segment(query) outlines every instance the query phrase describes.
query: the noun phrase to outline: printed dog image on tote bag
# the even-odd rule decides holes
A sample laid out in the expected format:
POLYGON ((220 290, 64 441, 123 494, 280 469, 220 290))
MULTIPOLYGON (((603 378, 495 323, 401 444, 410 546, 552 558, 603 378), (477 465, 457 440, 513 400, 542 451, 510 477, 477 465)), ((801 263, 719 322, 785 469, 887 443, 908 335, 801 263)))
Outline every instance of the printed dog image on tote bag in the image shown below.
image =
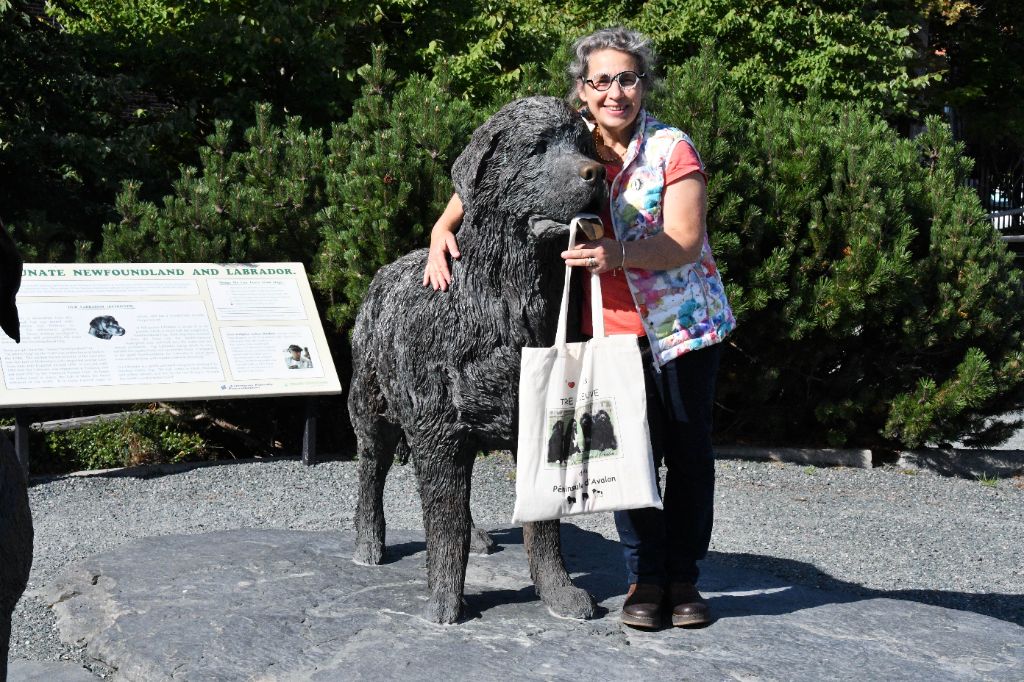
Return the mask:
MULTIPOLYGON (((587 342, 566 343, 566 325, 571 269, 567 265, 556 341, 552 348, 523 348, 519 392, 519 426, 514 523, 548 520, 577 514, 647 507, 663 508, 656 481, 648 428, 643 367, 635 335, 605 336, 600 281, 598 275, 590 273, 594 338, 587 342)), ((572 221, 568 249, 574 248, 579 216, 572 221)))

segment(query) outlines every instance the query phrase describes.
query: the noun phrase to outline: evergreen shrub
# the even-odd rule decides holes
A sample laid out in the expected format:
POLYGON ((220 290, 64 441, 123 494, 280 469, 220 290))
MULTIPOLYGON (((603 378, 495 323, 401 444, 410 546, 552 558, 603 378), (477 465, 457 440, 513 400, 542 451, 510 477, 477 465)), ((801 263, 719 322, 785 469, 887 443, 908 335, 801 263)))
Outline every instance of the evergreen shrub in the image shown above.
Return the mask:
POLYGON ((706 54, 670 72, 655 113, 691 132, 708 166, 710 178, 708 229, 739 321, 719 377, 717 433, 730 440, 815 445, 910 446, 961 438, 985 444, 1007 437, 1007 425, 985 420, 1021 405, 1024 370, 1021 336, 1024 314, 1020 274, 972 190, 964 185, 971 163, 939 118, 928 119, 925 132, 914 140, 902 138, 867 106, 827 102, 814 95, 800 105, 769 98, 744 112, 728 74, 706 54))
MULTIPOLYGON (((971 164, 939 119, 929 119, 924 133, 913 140, 902 138, 869 105, 829 102, 814 93, 797 105, 770 97, 748 107, 733 76, 708 48, 698 57, 668 70, 663 89, 650 105, 655 114, 692 134, 710 174, 708 228, 740 326, 727 342, 720 379, 716 431, 723 440, 800 445, 911 446, 956 439, 988 444, 1008 435, 1006 426, 986 419, 1019 407, 1024 397, 1021 278, 972 191, 963 184, 971 164)), ((269 106, 257 110, 257 125, 245 132, 245 143, 232 143, 229 124, 221 123, 201 153, 201 168, 186 170, 162 205, 141 201, 130 184, 118 199, 122 222, 105 226, 104 257, 113 260, 300 260, 306 263, 334 328, 340 375, 347 376, 344 340, 369 281, 380 266, 427 242, 428 230, 451 194, 449 167, 490 106, 478 110, 450 93, 445 75, 399 79, 383 65, 383 52, 376 49, 372 63, 359 71, 365 84, 348 121, 333 125, 329 139, 292 118, 275 127, 269 106)), ((556 90, 550 69, 525 69, 527 92, 556 90)))
POLYGON ((234 144, 231 121, 216 121, 215 130, 199 153, 201 168, 185 167, 174 185, 174 194, 164 198, 162 205, 140 199, 138 182, 126 182, 116 201, 121 221, 104 225, 101 259, 110 262, 192 262, 299 261, 309 263, 316 252, 319 240, 316 213, 323 207, 325 147, 321 131, 303 129, 300 117, 288 117, 283 127, 274 123, 270 105, 262 104, 255 106, 256 124, 244 132, 244 143, 234 144))
POLYGON ((466 102, 451 95, 444 73, 431 80, 415 74, 399 87, 395 72, 384 67, 384 49, 375 47, 372 63, 358 70, 365 83, 347 123, 334 126, 329 144, 331 163, 327 173, 325 209, 321 212, 322 242, 314 271, 314 281, 329 301, 327 315, 339 329, 347 329, 354 320, 359 305, 376 271, 402 254, 427 244, 429 231, 454 192, 449 170, 482 117, 466 102))

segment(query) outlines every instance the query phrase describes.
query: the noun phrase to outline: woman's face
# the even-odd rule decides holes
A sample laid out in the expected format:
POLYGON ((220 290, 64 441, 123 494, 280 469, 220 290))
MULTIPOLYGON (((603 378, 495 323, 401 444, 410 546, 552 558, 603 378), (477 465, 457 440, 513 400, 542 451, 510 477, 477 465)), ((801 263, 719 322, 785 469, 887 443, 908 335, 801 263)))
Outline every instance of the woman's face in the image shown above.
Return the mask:
MULTIPOLYGON (((632 131, 632 126, 642 105, 644 92, 644 82, 642 78, 633 89, 627 91, 622 88, 618 81, 613 82, 608 90, 602 91, 597 90, 585 82, 577 83, 577 93, 580 99, 588 108, 604 135, 615 139, 628 138, 632 131)), ((633 71, 640 74, 637 61, 632 55, 613 49, 605 49, 590 53, 586 78, 595 81, 603 74, 612 78, 623 71, 633 71)))

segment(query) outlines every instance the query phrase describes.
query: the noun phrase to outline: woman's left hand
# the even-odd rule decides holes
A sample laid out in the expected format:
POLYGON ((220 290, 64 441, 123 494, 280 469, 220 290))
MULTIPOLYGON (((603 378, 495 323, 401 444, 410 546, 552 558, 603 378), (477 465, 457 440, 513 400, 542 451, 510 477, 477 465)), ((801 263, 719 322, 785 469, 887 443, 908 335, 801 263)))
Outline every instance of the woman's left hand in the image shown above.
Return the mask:
POLYGON ((560 256, 565 260, 567 265, 575 267, 585 267, 593 273, 598 274, 617 269, 622 266, 622 250, 619 242, 609 239, 602 239, 594 241, 580 243, 570 250, 563 251, 560 256))

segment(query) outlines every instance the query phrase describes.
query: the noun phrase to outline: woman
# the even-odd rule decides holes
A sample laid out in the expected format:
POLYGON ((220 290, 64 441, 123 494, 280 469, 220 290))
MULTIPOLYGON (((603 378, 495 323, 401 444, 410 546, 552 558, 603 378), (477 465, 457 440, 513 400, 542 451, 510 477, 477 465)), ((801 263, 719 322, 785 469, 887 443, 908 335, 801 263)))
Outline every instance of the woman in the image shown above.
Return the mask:
MULTIPOLYGON (((711 413, 721 340, 736 326, 706 236, 706 177, 699 157, 687 135, 654 119, 642 107, 652 86, 655 57, 644 35, 622 28, 603 29, 577 40, 569 70, 573 85, 570 97, 578 99, 607 173, 610 200, 602 215, 605 226, 611 226, 615 237, 582 244, 561 254, 569 266, 584 267, 601 276, 606 334, 636 334, 644 359, 650 433, 656 460, 668 468, 663 493, 664 511, 651 508, 614 513, 626 563, 629 587, 621 615, 623 623, 642 628, 658 628, 668 614, 674 626, 702 625, 711 621, 709 609, 696 587, 699 560, 705 557, 710 541, 713 517, 714 463, 711 442, 711 413)), ((424 285, 445 290, 451 281, 446 256, 460 257, 454 233, 462 219, 462 203, 455 195, 433 229, 424 285)), ((584 278, 582 332, 591 336, 589 278, 584 278)))

